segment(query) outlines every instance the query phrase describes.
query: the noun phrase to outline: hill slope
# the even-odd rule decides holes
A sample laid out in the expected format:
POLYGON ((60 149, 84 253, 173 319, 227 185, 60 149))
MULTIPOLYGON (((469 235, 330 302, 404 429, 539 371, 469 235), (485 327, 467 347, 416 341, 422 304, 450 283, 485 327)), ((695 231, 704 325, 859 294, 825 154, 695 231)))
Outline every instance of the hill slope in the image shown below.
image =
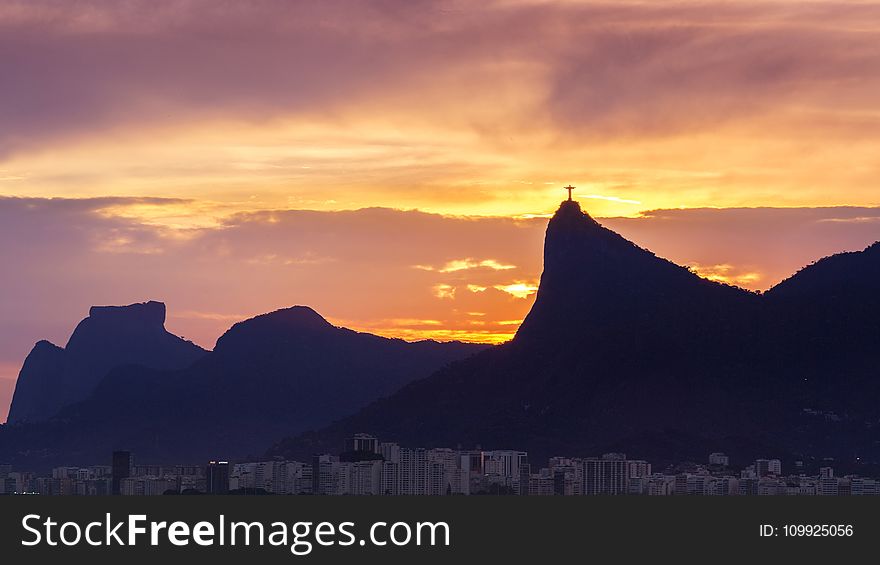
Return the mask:
POLYGON ((200 462, 212 457, 234 458, 263 451, 273 440, 287 432, 321 426, 350 413, 414 380, 428 375, 444 365, 486 348, 482 345, 425 341, 412 343, 334 327, 313 310, 299 305, 237 323, 219 339, 214 350, 186 369, 159 371, 131 365, 113 369, 88 398, 63 410, 50 420, 36 425, 7 427, 0 435, 0 459, 41 468, 57 463, 80 464, 105 460, 113 448, 133 449, 140 460, 155 462, 200 462))
POLYGON ((135 364, 157 369, 176 369, 188 366, 206 353, 203 349, 166 331, 164 325, 166 311, 163 303, 151 301, 127 306, 110 306, 92 307, 88 316, 79 323, 65 347, 61 348, 47 341, 38 342, 25 360, 18 379, 8 418, 9 423, 34 422, 43 421, 55 415, 62 408, 86 398, 110 370, 121 365, 135 364))
POLYGON ((535 304, 513 341, 447 368, 319 432, 283 440, 269 454, 301 458, 313 452, 338 450, 344 436, 363 431, 408 445, 435 446, 460 444, 525 449, 537 458, 558 455, 593 455, 617 449, 661 463, 703 458, 712 450, 724 450, 741 460, 767 455, 799 457, 879 457, 874 427, 880 417, 876 404, 880 361, 878 245, 859 253, 830 258, 807 268, 763 296, 705 280, 636 246, 598 224, 571 201, 564 202, 548 225, 545 243, 545 268, 535 304))

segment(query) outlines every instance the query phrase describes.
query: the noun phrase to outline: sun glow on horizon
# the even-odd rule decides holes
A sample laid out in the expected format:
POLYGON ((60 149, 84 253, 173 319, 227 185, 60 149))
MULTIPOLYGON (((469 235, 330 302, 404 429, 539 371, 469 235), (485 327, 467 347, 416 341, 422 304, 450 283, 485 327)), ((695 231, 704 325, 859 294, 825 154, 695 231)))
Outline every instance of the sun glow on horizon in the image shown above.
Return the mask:
POLYGON ((376 334, 384 337, 400 339, 411 341, 432 340, 437 341, 456 341, 497 345, 510 341, 516 333, 516 328, 510 329, 515 324, 517 328, 521 321, 506 321, 504 326, 493 328, 434 328, 412 327, 414 321, 417 326, 424 325, 424 321, 405 320, 401 321, 389 320, 382 320, 366 323, 353 320, 333 319, 329 320, 334 324, 358 331, 376 334), (405 322, 399 326, 395 322, 405 322))
POLYGON ((751 290, 761 290, 760 284, 763 282, 764 276, 760 272, 745 270, 729 264, 708 265, 690 264, 691 270, 700 276, 709 280, 732 285, 751 290))
POLYGON ((521 282, 515 282, 515 283, 503 285, 496 285, 495 288, 521 299, 527 298, 536 293, 538 289, 537 283, 521 282))

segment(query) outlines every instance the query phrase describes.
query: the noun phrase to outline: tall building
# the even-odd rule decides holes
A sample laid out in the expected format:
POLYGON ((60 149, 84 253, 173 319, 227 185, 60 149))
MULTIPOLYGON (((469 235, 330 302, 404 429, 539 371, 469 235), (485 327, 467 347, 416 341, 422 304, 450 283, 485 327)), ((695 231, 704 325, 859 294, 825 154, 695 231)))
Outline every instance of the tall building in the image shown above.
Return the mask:
POLYGON ((640 479, 650 477, 652 473, 652 469, 651 464, 643 460, 627 460, 627 477, 630 479, 640 479))
POLYGON ((311 472, 311 467, 303 463, 295 461, 284 461, 279 476, 281 482, 281 486, 273 486, 273 492, 277 493, 292 494, 297 494, 310 493, 312 485, 311 472))
POLYGON ((325 454, 323 455, 314 455, 312 462, 312 493, 316 495, 334 495, 338 489, 339 475, 340 468, 338 458, 330 455, 325 454))
POLYGON ((531 474, 529 482, 529 496, 548 496, 558 494, 559 487, 556 472, 550 468, 541 468, 537 474, 531 474))
POLYGON ((583 471, 583 461, 579 459, 575 459, 563 457, 551 457, 548 463, 548 471, 553 480, 553 494, 558 495, 582 495, 584 486, 583 471))
POLYGON ((400 494, 399 472, 399 463, 396 461, 391 461, 387 460, 382 462, 382 495, 396 495, 400 494))
POLYGON ((428 469, 427 450, 422 448, 414 449, 401 448, 399 452, 398 480, 399 482, 399 494, 404 495, 424 495, 429 494, 428 481, 428 469))
POLYGON ((428 451, 428 461, 439 469, 440 476, 433 479, 432 489, 439 495, 452 494, 467 494, 469 490, 469 474, 467 468, 462 469, 462 459, 458 451, 446 448, 436 448, 428 451))
POLYGON ((489 484, 496 484, 511 490, 513 494, 527 495, 529 488, 530 466, 528 460, 528 456, 526 452, 511 450, 482 451, 482 469, 485 477, 489 480, 489 484))
POLYGON ((755 471, 758 477, 777 476, 775 477, 781 476, 781 462, 777 459, 759 459, 755 461, 755 471))
POLYGON ((396 463, 399 462, 400 447, 397 443, 389 442, 384 442, 379 444, 378 449, 379 454, 383 457, 384 460, 396 463))
POLYGON ((350 438, 345 439, 344 451, 349 452, 379 453, 378 440, 373 436, 367 434, 359 433, 350 438))
POLYGON ((468 494, 479 492, 483 477, 482 456, 482 452, 477 450, 468 450, 464 451, 459 451, 460 461, 459 465, 462 471, 463 493, 468 494))
POLYGON ((741 477, 739 481, 739 494, 745 496, 756 496, 758 493, 758 488, 759 482, 757 478, 751 477, 741 477))
POLYGON ((833 477, 823 477, 818 480, 817 489, 817 494, 823 496, 835 496, 839 495, 839 486, 838 479, 833 477))
POLYGON ((383 495, 383 466, 384 462, 380 460, 374 460, 372 461, 363 461, 347 464, 347 487, 343 494, 360 495, 383 495))
POLYGON ((206 468, 206 494, 227 494, 229 491, 230 475, 228 462, 224 461, 210 461, 206 468))
POLYGON ((295 484, 295 491, 291 494, 313 494, 313 465, 303 464, 299 469, 299 476, 295 484))
POLYGON ((121 494, 121 481, 131 476, 133 464, 133 457, 130 451, 119 450, 121 451, 114 451, 112 455, 112 494, 117 495, 121 494))
POLYGON ((598 458, 592 457, 584 460, 584 495, 621 495, 627 493, 630 468, 624 454, 610 453, 598 458))

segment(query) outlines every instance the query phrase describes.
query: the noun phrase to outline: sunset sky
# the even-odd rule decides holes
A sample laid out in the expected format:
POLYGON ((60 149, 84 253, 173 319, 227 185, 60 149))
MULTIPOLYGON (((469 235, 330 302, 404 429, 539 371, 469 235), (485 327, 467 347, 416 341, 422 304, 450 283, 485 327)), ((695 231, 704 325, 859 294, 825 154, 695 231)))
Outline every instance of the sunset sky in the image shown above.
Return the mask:
POLYGON ((328 1, 130 0, 126 1, 0 0, 0 422, 24 356, 41 337, 62 345, 90 305, 159 300, 168 303, 168 328, 208 348, 234 321, 293 304, 310 305, 336 324, 392 336, 499 342, 510 337, 531 305, 540 274, 543 229, 571 183, 584 210, 637 243, 709 277, 757 290, 766 289, 815 259, 838 251, 861 249, 880 238, 880 5, 874 2, 710 1, 617 2, 509 0, 431 2, 418 0, 328 1))

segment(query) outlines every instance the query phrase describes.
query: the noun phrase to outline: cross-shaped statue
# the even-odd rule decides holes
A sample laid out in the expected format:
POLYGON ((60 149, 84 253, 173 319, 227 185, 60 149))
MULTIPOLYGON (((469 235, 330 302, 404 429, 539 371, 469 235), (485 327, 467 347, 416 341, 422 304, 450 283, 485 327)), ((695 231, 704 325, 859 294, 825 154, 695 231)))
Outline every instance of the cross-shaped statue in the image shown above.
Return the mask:
POLYGON ((567 190, 568 190, 568 201, 572 201, 572 192, 575 188, 575 187, 570 185, 563 188, 567 190))

